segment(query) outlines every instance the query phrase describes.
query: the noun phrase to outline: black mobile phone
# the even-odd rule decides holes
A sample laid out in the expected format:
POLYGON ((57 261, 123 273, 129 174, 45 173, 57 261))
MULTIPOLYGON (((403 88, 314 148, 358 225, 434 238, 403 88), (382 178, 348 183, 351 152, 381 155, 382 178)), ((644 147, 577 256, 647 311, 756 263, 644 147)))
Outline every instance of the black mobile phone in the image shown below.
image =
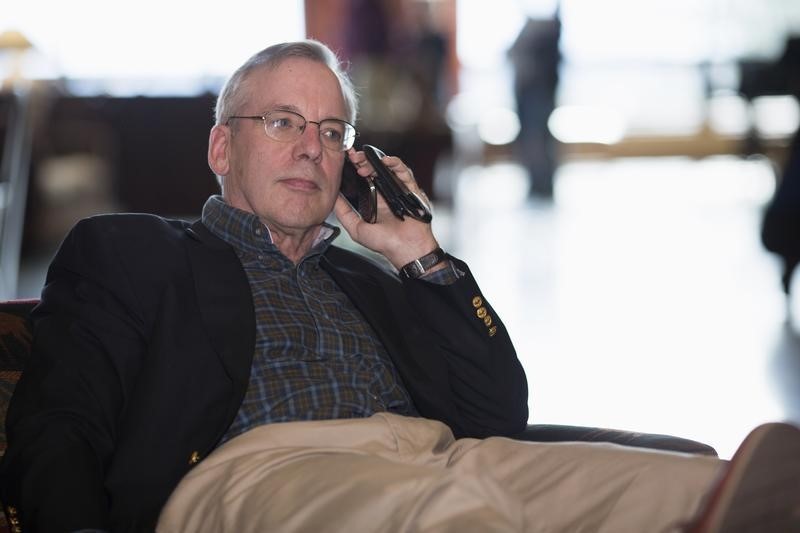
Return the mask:
POLYGON ((346 156, 343 169, 340 190, 341 193, 355 211, 357 211, 363 220, 369 223, 375 223, 377 219, 377 189, 374 180, 372 176, 363 177, 358 174, 355 167, 346 156))
POLYGON ((384 152, 374 146, 365 144, 361 148, 375 170, 372 175, 365 177, 360 176, 349 158, 345 158, 340 191, 348 202, 360 215, 362 219, 370 223, 375 223, 377 219, 377 192, 383 196, 394 215, 403 220, 405 215, 429 224, 432 219, 432 214, 424 201, 417 195, 409 190, 403 183, 381 160, 385 156, 384 152))
POLYGON ((385 156, 384 152, 374 146, 365 144, 362 148, 368 160, 372 165, 375 171, 372 177, 377 190, 384 198, 393 213, 402 220, 405 215, 429 224, 432 219, 432 215, 426 203, 416 194, 409 190, 401 180, 396 176, 394 172, 384 165, 381 160, 385 156))

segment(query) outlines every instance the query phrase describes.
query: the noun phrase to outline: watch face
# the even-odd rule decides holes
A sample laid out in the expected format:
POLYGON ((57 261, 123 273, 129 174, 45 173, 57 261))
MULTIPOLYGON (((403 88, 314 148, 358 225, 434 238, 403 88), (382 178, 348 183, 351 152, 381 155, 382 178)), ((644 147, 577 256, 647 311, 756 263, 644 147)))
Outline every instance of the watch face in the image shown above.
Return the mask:
POLYGON ((419 260, 414 261, 404 266, 401 270, 404 275, 409 278, 413 279, 418 277, 424 273, 424 270, 421 265, 419 260))

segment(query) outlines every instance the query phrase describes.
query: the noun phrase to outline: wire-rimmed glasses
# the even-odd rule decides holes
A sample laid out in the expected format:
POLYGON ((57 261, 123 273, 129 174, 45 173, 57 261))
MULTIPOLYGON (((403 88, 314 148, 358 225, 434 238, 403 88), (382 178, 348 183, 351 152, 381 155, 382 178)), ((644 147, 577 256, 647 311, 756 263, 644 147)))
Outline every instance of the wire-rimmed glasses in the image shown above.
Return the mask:
POLYGON ((333 151, 343 152, 351 148, 358 134, 354 126, 343 120, 332 118, 327 118, 317 122, 308 120, 297 112, 279 109, 267 112, 263 115, 255 115, 249 116, 235 115, 228 117, 226 124, 233 119, 240 119, 263 120, 265 134, 271 139, 281 142, 292 142, 300 137, 309 123, 317 125, 319 129, 319 136, 322 146, 333 151))

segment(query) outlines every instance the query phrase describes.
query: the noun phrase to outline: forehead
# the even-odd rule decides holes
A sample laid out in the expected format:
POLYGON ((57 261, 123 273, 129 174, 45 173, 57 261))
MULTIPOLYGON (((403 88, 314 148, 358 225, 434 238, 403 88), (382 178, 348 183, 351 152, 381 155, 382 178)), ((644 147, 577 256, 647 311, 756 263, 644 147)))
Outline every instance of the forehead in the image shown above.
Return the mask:
POLYGON ((344 116, 345 106, 340 83, 335 74, 325 64, 305 58, 289 58, 273 66, 262 66, 251 72, 245 83, 247 96, 251 106, 255 106, 257 110, 264 111, 277 104, 293 106, 304 112, 318 112, 330 116, 344 116))

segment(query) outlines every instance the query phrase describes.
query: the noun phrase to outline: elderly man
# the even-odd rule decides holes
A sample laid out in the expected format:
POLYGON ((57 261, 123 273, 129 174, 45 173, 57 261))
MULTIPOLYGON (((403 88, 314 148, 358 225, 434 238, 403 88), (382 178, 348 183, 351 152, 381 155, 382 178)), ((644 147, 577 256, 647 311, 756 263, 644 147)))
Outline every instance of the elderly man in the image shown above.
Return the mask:
MULTIPOLYGON (((210 197, 195 224, 144 215, 106 215, 83 220, 67 236, 51 266, 40 304, 34 313, 35 334, 32 358, 17 388, 8 415, 9 448, 3 462, 0 496, 23 530, 44 531, 489 531, 657 531, 690 519, 701 508, 704 527, 719 528, 742 495, 738 488, 766 453, 788 458, 800 448, 797 432, 789 425, 763 427, 730 471, 737 482, 722 484, 712 506, 700 505, 725 463, 712 458, 629 450, 616 446, 522 443, 504 437, 520 432, 528 420, 526 379, 504 326, 463 262, 442 252, 428 223, 394 216, 381 199, 377 223, 365 223, 338 193, 345 156, 366 176, 375 170, 353 146, 356 97, 334 54, 319 42, 307 41, 272 46, 258 53, 235 72, 220 94, 209 142, 208 163, 220 180, 223 195, 210 197), (397 271, 390 272, 332 244, 340 229, 325 222, 332 211, 354 240, 383 255, 397 271)), ((382 159, 413 192, 420 193, 410 170, 394 156, 382 159)))

